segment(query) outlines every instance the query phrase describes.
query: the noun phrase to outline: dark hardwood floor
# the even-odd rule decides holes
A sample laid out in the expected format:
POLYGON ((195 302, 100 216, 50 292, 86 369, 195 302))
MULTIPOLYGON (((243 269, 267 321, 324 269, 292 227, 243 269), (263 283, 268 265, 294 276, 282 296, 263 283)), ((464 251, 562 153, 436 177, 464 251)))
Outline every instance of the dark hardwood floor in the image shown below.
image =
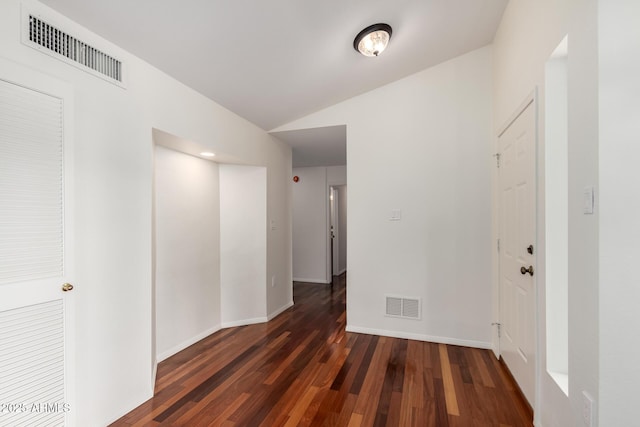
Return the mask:
POLYGON ((155 396, 116 422, 112 426, 154 426, 163 425, 206 426, 453 426, 532 426, 532 415, 509 375, 491 352, 484 350, 345 332, 345 279, 342 275, 333 286, 299 283, 294 284, 294 306, 269 323, 221 330, 161 363, 158 369, 155 396))

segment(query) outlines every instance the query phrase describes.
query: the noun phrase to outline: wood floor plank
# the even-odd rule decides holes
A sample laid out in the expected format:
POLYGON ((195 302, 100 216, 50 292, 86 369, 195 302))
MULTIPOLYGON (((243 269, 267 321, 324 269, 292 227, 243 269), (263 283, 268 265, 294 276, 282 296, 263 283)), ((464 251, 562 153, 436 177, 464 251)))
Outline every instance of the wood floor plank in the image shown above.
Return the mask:
POLYGON ((448 414, 456 416, 460 415, 452 373, 447 348, 443 343, 438 346, 439 349, 440 361, 442 373, 442 377, 446 404, 448 414))
POLYGON ((362 425, 363 417, 361 414, 353 413, 351 417, 349 422, 348 427, 359 427, 362 425))
POLYGON ((439 427, 445 427, 449 426, 449 415, 447 411, 445 392, 443 383, 442 379, 434 377, 433 384, 435 397, 433 398, 434 408, 435 425, 439 427))
POLYGON ((490 351, 346 332, 346 279, 343 274, 330 286, 302 283, 294 283, 295 305, 268 323, 226 329, 217 332, 164 361, 158 366, 155 396, 112 424, 117 427, 178 426, 225 426, 254 427, 308 426, 365 427, 377 426, 404 427, 491 426, 532 427, 532 415, 510 376, 490 351))
POLYGON ((296 359, 304 349, 308 347, 309 342, 313 340, 317 336, 318 331, 314 331, 308 335, 308 336, 301 344, 297 346, 295 350, 288 355, 272 373, 264 382, 264 384, 269 385, 273 384, 278 377, 291 365, 292 361, 296 359))
POLYGON ((252 396, 248 393, 242 393, 238 398, 234 400, 231 404, 222 411, 222 413, 212 420, 210 421, 206 419, 203 420, 202 426, 216 426, 221 425, 228 421, 228 418, 244 404, 252 396))
POLYGON ((494 388, 495 386, 493 380, 492 380, 484 360, 482 357, 482 353, 481 350, 475 349, 471 349, 481 381, 484 386, 494 388))
POLYGON ((310 386, 298 401, 294 407, 289 414, 289 418, 284 427, 294 427, 298 425, 306 410, 311 402, 318 392, 319 392, 320 388, 315 386, 310 386))
POLYGON ((419 350, 414 341, 409 341, 407 347, 407 351, 403 387, 400 396, 399 421, 398 425, 409 426, 415 425, 413 417, 414 413, 413 409, 415 404, 421 405, 423 400, 422 395, 422 384, 421 365, 419 370, 417 363, 419 359, 417 352, 419 350), (417 395, 421 396, 416 399, 417 395))
POLYGON ((465 382, 462 376, 461 370, 459 364, 450 364, 451 373, 455 390, 455 396, 458 408, 458 416, 465 420, 471 420, 471 412, 464 391, 465 382))
POLYGON ((378 408, 380 400, 380 396, 385 382, 386 366, 391 350, 391 345, 393 341, 383 336, 378 342, 378 345, 371 361, 371 364, 364 381, 354 412, 364 415, 362 421, 366 426, 373 425, 378 413, 378 408))
POLYGON ((357 396, 353 394, 349 393, 344 400, 344 404, 343 402, 342 408, 338 416, 335 420, 335 426, 343 426, 348 425, 350 419, 356 404, 357 400, 357 396))

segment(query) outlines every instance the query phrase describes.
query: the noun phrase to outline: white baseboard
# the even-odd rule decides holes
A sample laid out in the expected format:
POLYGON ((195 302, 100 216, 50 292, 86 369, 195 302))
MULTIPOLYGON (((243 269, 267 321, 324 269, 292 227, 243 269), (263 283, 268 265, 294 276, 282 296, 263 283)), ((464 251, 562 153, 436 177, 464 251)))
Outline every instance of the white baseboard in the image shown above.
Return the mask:
POLYGON ((220 330, 222 325, 217 325, 189 339, 184 341, 177 345, 156 355, 156 363, 159 363, 163 361, 193 344, 220 330))
POLYGON ((288 309, 294 305, 294 301, 291 301, 268 315, 267 319, 270 321, 276 317, 280 314, 288 309))
POLYGON ((293 281, 296 282, 303 282, 312 283, 325 284, 329 284, 332 282, 327 282, 326 279, 319 279, 299 278, 295 278, 294 276, 293 281))
POLYGON ((295 304, 291 301, 272 313, 267 317, 261 317, 248 319, 244 319, 230 322, 224 322, 219 325, 209 329, 161 353, 156 355, 156 363, 153 369, 153 376, 155 379, 157 364, 163 361, 193 344, 222 329, 231 327, 244 326, 252 324, 264 323, 274 318, 295 304))
POLYGON ((235 321, 227 322, 223 322, 221 325, 222 328, 228 328, 233 327, 244 326, 254 324, 265 323, 269 320, 268 319, 267 317, 260 317, 256 318, 244 319, 235 321))
POLYGON ((402 332, 360 327, 351 325, 346 325, 346 332, 364 333, 364 334, 384 336, 396 338, 430 342, 469 347, 485 349, 491 349, 491 343, 482 341, 468 340, 446 337, 435 336, 420 334, 402 332))

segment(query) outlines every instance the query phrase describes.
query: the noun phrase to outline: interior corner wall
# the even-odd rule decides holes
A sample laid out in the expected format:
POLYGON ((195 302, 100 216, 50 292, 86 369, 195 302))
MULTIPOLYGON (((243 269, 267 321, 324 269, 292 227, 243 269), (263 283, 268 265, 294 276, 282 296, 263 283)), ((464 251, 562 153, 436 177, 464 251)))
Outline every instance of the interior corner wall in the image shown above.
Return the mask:
POLYGON ((598 193, 598 64, 597 1, 551 0, 524 0, 508 3, 494 40, 494 114, 493 127, 495 135, 528 94, 537 89, 538 139, 538 203, 536 285, 538 296, 538 374, 536 379, 538 386, 535 412, 535 424, 547 427, 582 425, 583 392, 587 392, 598 402, 599 363, 598 312, 599 273, 598 244, 598 201, 594 215, 584 215, 583 210, 583 188, 593 185, 598 193), (567 34, 569 43, 568 68, 568 246, 569 308, 568 313, 569 343, 569 398, 564 394, 547 372, 546 360, 545 265, 545 185, 554 185, 544 181, 545 136, 545 64, 556 47, 567 34))
POLYGON ((347 124, 348 235, 347 317, 349 330, 402 337, 483 347, 489 347, 491 339, 491 186, 489 165, 491 159, 492 47, 484 47, 338 104, 281 127, 276 131, 311 128, 341 124, 347 124), (404 320, 385 316, 385 298, 387 294, 422 298, 422 320, 404 320), (390 221, 393 210, 401 210, 401 221, 390 221))
POLYGON ((3 0, 0 4, 0 57, 68 83, 74 90, 73 132, 74 136, 74 178, 75 202, 72 212, 76 226, 74 262, 76 266, 75 288, 76 314, 76 426, 108 425, 151 397, 153 393, 152 298, 152 260, 153 152, 152 129, 157 129, 200 144, 205 149, 231 156, 241 163, 267 167, 267 220, 263 225, 273 221, 279 226, 268 234, 267 272, 278 277, 279 285, 267 290, 269 307, 284 307, 291 303, 291 149, 259 128, 115 45, 40 3, 28 0, 3 0), (33 11, 90 44, 121 59, 126 71, 126 88, 122 88, 20 43, 22 3, 34 7, 33 11))
POLYGON ((327 268, 327 254, 328 250, 327 241, 329 227, 328 216, 328 204, 329 198, 326 167, 293 168, 293 175, 299 177, 299 181, 293 184, 293 280, 302 282, 323 283, 330 283, 327 268))
POLYGON ((218 330, 221 324, 220 291, 220 220, 218 164, 156 145, 154 152, 155 167, 156 263, 155 301, 156 305, 156 350, 159 362, 218 330))
POLYGON ((267 321, 266 295, 267 289, 267 277, 266 254, 267 240, 266 227, 267 223, 266 190, 266 169, 262 167, 219 164, 220 194, 220 265, 221 315, 223 328, 267 321))

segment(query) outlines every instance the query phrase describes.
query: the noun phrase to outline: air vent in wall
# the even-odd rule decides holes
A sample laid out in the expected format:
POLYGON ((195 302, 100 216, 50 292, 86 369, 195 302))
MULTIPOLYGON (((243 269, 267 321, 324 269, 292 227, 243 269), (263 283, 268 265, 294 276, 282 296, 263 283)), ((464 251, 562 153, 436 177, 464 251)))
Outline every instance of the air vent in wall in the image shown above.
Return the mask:
POLYGON ((26 21, 23 39, 24 43, 41 51, 87 71, 104 79, 122 86, 123 80, 123 63, 119 60, 59 29, 35 15, 30 13, 25 15, 26 21))
POLYGON ((393 296, 386 296, 386 315, 388 316, 419 320, 421 317, 420 298, 413 298, 393 296))

